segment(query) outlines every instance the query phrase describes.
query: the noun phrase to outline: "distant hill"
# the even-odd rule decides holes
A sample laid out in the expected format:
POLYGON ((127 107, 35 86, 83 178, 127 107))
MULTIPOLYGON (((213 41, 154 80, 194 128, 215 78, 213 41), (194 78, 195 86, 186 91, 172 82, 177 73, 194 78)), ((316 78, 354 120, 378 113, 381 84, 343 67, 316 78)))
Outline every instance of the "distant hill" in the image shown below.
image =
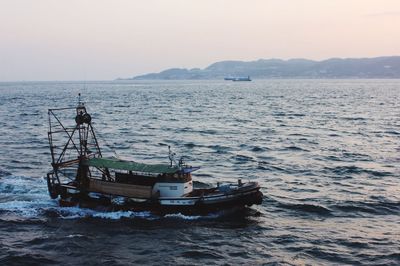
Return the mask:
POLYGON ((256 61, 223 61, 212 64, 204 69, 194 68, 196 69, 174 68, 168 69, 158 73, 152 73, 138 76, 131 78, 136 80, 159 79, 164 80, 187 79, 222 79, 228 76, 249 76, 254 79, 271 78, 400 78, 400 56, 386 56, 388 57, 364 58, 348 58, 346 59, 336 58, 320 61, 316 61, 304 59, 292 59, 288 60, 274 59, 260 59, 256 61))

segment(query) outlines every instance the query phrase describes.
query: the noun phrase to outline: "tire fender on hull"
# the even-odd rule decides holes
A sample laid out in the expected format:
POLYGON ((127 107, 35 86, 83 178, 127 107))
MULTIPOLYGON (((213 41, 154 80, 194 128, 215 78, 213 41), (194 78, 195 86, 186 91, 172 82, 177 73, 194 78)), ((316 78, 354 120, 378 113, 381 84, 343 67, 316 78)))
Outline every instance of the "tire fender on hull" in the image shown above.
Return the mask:
POLYGON ((49 194, 52 199, 56 199, 60 194, 60 192, 59 185, 54 182, 54 176, 52 174, 48 173, 47 176, 47 183, 49 194))

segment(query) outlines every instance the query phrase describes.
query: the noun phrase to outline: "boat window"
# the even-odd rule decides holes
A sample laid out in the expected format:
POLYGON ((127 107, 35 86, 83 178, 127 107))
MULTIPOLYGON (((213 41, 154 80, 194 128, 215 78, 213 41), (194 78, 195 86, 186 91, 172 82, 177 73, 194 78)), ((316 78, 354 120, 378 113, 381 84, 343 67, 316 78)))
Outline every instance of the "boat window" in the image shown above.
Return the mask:
POLYGON ((170 186, 170 190, 177 190, 177 186, 170 186))

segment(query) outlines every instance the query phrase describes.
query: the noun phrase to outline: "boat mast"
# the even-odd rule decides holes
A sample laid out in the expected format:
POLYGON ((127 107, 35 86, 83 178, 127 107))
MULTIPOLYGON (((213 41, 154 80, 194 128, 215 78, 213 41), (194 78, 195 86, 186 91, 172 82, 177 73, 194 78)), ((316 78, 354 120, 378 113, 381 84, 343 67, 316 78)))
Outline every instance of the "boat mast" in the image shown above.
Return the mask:
POLYGON ((92 121, 90 114, 87 111, 84 104, 81 100, 81 96, 79 92, 78 106, 76 108, 76 115, 75 119, 76 125, 76 129, 78 130, 79 142, 79 154, 78 159, 79 161, 77 174, 76 179, 82 188, 86 188, 88 185, 90 173, 88 166, 83 163, 90 158, 95 158, 102 157, 101 151, 93 128, 91 123, 92 121))

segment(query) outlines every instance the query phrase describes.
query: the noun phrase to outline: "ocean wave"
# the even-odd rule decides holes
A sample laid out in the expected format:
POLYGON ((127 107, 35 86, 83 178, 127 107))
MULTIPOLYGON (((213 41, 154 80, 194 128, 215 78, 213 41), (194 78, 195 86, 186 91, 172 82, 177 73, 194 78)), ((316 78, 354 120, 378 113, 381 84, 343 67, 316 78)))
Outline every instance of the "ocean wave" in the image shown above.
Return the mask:
POLYGON ((231 147, 219 145, 210 145, 206 146, 206 147, 211 149, 215 151, 217 153, 229 153, 227 152, 231 150, 231 147))
POLYGON ((87 236, 80 234, 69 234, 71 235, 67 235, 66 238, 84 238, 87 236))
POLYGON ((384 133, 394 135, 400 135, 400 132, 393 130, 387 130, 389 131, 385 131, 384 133))
POLYGON ((351 256, 347 256, 338 250, 334 250, 322 247, 316 246, 315 246, 310 248, 306 248, 301 252, 303 252, 317 258, 328 261, 344 265, 344 264, 353 265, 357 265, 359 260, 351 256))
POLYGON ((251 149, 251 151, 256 152, 261 152, 269 150, 268 148, 264 147, 257 146, 253 146, 251 149))
POLYGON ((377 215, 400 215, 400 202, 380 201, 344 201, 330 206, 331 208, 336 209, 343 212, 359 214, 360 213, 365 213, 377 215))
POLYGON ((279 117, 283 117, 287 115, 286 113, 282 112, 275 112, 271 115, 279 117))
POLYGON ((282 172, 280 171, 284 172, 286 171, 285 169, 277 166, 271 165, 267 162, 262 161, 258 162, 258 164, 257 169, 265 171, 273 171, 271 172, 277 171, 282 172))
POLYGON ((12 174, 11 173, 7 171, 0 169, 0 177, 8 176, 12 174))
POLYGON ((55 207, 58 204, 47 195, 47 186, 46 181, 42 178, 30 178, 24 177, 10 176, 3 179, 0 185, 0 192, 2 196, 0 199, 0 212, 3 212, 2 219, 7 220, 22 217, 29 219, 35 219, 41 217, 43 213, 46 209, 55 207))
POLYGON ((321 215, 331 215, 333 211, 328 208, 321 205, 305 203, 288 203, 278 202, 278 207, 286 209, 288 209, 309 213, 321 215))
POLYGON ((197 259, 213 259, 211 260, 220 259, 224 257, 216 252, 207 250, 190 250, 188 251, 184 251, 180 256, 197 259))
POLYGON ((186 215, 179 213, 175 213, 177 214, 167 214, 163 216, 163 218, 172 219, 189 220, 189 221, 193 220, 208 219, 213 219, 218 218, 220 217, 222 213, 213 213, 206 215, 186 215))
POLYGON ((247 155, 237 154, 233 157, 236 159, 237 163, 242 163, 254 161, 254 158, 250 156, 247 155))
POLYGON ((185 143, 184 146, 191 149, 197 146, 197 145, 191 142, 187 143, 185 143))
POLYGON ((360 256, 360 260, 361 264, 366 265, 374 265, 372 266, 379 265, 391 265, 396 266, 400 265, 400 252, 392 251, 388 251, 390 252, 385 252, 385 254, 364 254, 360 256))
POLYGON ((341 117, 341 119, 351 121, 363 121, 368 119, 361 117, 360 117, 341 117))
POLYGON ((309 150, 303 148, 297 147, 299 146, 295 146, 291 145, 293 146, 288 146, 283 148, 283 149, 280 150, 285 151, 302 151, 309 152, 309 150))
POLYGON ((354 165, 349 165, 351 166, 343 166, 329 167, 325 167, 323 168, 323 172, 328 173, 333 173, 337 175, 350 175, 354 174, 357 175, 362 174, 366 174, 372 176, 379 177, 390 176, 391 174, 390 172, 384 171, 380 171, 374 170, 358 167, 354 165))
POLYGON ((365 154, 349 152, 343 152, 343 154, 342 154, 344 158, 356 161, 371 161, 371 157, 369 155, 365 154))
POLYGON ((60 262, 41 254, 36 254, 32 252, 29 252, 29 254, 25 254, 21 251, 17 252, 10 252, 10 254, 0 258, 3 265, 51 265, 60 264, 60 262))
POLYGON ((125 218, 134 218, 153 219, 158 218, 150 212, 120 211, 98 211, 96 210, 77 207, 60 207, 54 210, 58 213, 60 218, 65 219, 71 219, 92 218, 96 218, 112 220, 119 220, 125 218))

